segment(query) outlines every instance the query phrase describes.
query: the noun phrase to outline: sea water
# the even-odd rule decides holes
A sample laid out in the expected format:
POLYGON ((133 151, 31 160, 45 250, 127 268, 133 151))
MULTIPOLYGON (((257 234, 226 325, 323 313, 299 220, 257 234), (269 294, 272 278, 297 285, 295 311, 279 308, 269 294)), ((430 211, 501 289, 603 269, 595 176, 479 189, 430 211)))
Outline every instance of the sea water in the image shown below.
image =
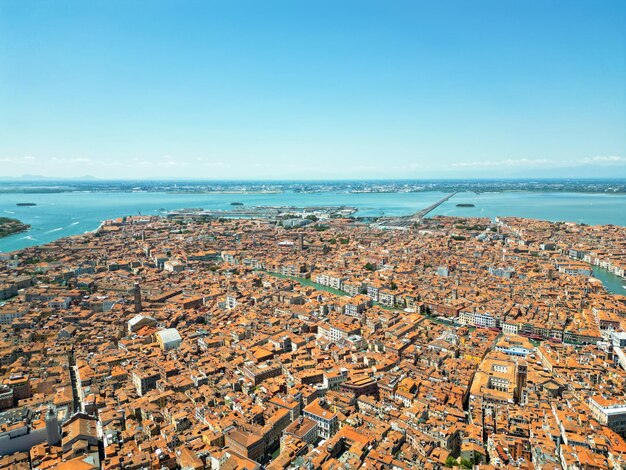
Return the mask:
MULTIPOLYGON (((0 193, 0 216, 16 218, 32 226, 29 231, 0 239, 0 252, 9 252, 30 246, 43 244, 64 237, 96 230, 103 220, 132 215, 157 215, 164 209, 196 208, 233 210, 232 202, 242 202, 246 208, 259 205, 278 206, 352 206, 358 208, 357 216, 403 216, 417 212, 444 197, 445 193, 434 191, 406 193, 354 193, 334 191, 313 193, 300 193, 288 191, 277 193, 200 193, 186 194, 159 192, 72 192, 45 194, 37 193, 0 193), (36 204, 36 206, 16 206, 23 202, 36 204)), ((602 224, 626 225, 626 194, 615 194, 507 191, 488 193, 460 193, 438 207, 429 216, 439 215, 480 217, 515 216, 556 221, 569 221, 593 225, 602 224), (457 207, 458 203, 471 203, 475 207, 457 207)), ((622 279, 607 272, 596 271, 596 275, 614 292, 626 294, 622 279)))
MULTIPOLYGON (((246 207, 261 205, 286 206, 335 206, 344 205, 358 208, 357 216, 400 216, 415 213, 442 198, 445 194, 437 191, 408 193, 357 193, 339 192, 297 193, 288 191, 280 193, 269 193, 229 194, 219 193, 199 194, 183 194, 159 192, 72 192, 48 194, 0 194, 0 216, 12 217, 31 225, 31 230, 0 239, 0 251, 6 252, 49 242, 65 236, 75 235, 95 230, 103 220, 136 214, 156 215, 163 209, 197 208, 231 210, 231 202, 241 202, 246 207), (15 206, 20 202, 36 203, 36 206, 15 206)), ((460 193, 434 210, 430 215, 470 216, 475 217, 517 216, 555 221, 568 221, 590 224, 610 224, 626 226, 626 195, 512 191, 489 193, 460 193), (475 207, 456 207, 460 203, 472 203, 475 207)))

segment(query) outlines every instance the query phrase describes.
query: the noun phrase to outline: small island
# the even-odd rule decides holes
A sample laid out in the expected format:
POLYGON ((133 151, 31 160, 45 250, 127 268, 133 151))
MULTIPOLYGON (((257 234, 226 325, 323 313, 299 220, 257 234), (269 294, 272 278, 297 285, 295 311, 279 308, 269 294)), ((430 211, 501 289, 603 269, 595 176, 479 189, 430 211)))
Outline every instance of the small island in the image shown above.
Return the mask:
POLYGON ((471 203, 459 203, 455 205, 458 207, 475 207, 475 205, 471 203))
POLYGON ((31 206, 35 206, 38 204, 34 203, 16 203, 16 206, 21 206, 19 207, 25 206, 29 207, 31 206))
POLYGON ((241 206, 245 205, 241 202, 231 202, 231 204, 229 205, 234 206, 241 206))
POLYGON ((27 231, 30 227, 30 225, 22 223, 22 222, 16 219, 9 218, 5 217, 0 217, 0 238, 8 236, 17 233, 27 231))

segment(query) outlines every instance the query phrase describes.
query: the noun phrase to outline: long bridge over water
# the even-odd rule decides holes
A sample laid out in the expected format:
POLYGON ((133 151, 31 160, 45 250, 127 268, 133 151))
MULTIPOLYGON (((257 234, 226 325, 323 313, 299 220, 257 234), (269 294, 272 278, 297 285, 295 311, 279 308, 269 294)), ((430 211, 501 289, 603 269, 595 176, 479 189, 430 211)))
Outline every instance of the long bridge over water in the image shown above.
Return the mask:
POLYGON ((433 204, 422 210, 410 216, 411 219, 415 221, 419 221, 424 218, 427 214, 431 212, 439 206, 457 194, 457 191, 446 196, 433 204))
POLYGON ((385 218, 380 219, 371 226, 386 229, 406 229, 418 223, 428 214, 457 194, 457 192, 446 195, 446 196, 427 207, 409 216, 385 218))

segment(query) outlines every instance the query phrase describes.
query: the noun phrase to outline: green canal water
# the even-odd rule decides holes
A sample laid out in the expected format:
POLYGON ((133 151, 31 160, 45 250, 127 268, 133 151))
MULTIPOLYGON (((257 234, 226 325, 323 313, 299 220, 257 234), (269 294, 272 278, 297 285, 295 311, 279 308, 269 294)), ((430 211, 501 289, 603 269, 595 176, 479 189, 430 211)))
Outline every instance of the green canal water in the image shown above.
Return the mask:
POLYGON ((594 277, 600 280, 608 291, 617 294, 626 295, 626 289, 622 286, 626 285, 626 279, 622 278, 611 273, 605 269, 598 267, 593 266, 593 271, 594 277))

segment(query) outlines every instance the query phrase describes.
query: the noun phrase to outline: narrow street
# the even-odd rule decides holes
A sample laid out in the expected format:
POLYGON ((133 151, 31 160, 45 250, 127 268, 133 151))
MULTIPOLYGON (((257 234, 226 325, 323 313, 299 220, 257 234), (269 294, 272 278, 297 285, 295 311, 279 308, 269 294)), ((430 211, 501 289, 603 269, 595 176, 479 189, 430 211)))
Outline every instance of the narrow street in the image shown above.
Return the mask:
POLYGON ((72 412, 74 413, 82 411, 82 405, 78 391, 76 365, 74 350, 72 347, 68 354, 68 359, 73 396, 73 408, 72 412))

